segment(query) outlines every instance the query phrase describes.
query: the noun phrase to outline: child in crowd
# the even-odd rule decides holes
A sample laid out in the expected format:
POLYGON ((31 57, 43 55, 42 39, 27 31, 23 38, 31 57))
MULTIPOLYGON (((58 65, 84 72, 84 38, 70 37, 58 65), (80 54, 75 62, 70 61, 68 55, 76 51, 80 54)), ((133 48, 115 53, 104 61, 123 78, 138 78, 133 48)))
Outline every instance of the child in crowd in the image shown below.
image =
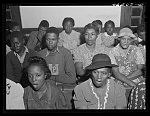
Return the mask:
POLYGON ((31 85, 25 88, 24 93, 24 99, 25 109, 66 109, 66 101, 62 92, 55 86, 50 84, 48 78, 50 78, 51 74, 51 73, 47 65, 45 60, 43 58, 35 56, 36 57, 32 57, 28 60, 29 62, 29 64, 26 69, 27 71, 28 78, 31 85))
POLYGON ((96 44, 99 45, 101 45, 102 42, 101 37, 102 32, 101 34, 102 30, 102 24, 101 20, 95 20, 91 23, 94 25, 98 27, 98 36, 96 40, 96 44))
POLYGON ((111 61, 108 55, 104 54, 96 54, 93 58, 91 64, 84 69, 88 70, 89 75, 89 79, 79 85, 76 86, 74 90, 75 93, 73 98, 74 100, 75 108, 78 109, 124 109, 128 106, 127 105, 125 94, 125 90, 122 85, 117 84, 111 77, 111 69, 112 67, 116 67, 118 65, 111 64, 111 61))
POLYGON ((74 30, 73 29, 73 28, 75 24, 74 19, 70 17, 66 17, 63 21, 62 26, 63 26, 63 30, 59 35, 59 39, 60 37, 59 44, 57 45, 62 46, 66 48, 71 51, 72 55, 75 48, 76 49, 80 44, 80 33, 74 30))
POLYGON ((42 50, 44 46, 42 45, 42 41, 46 32, 46 30, 47 30, 49 26, 49 22, 46 20, 42 20, 39 25, 38 28, 38 30, 36 31, 32 31, 29 37, 27 44, 27 48, 37 51, 37 52, 41 50, 41 48, 42 50))
POLYGON ((104 29, 105 31, 106 32, 102 33, 101 37, 102 43, 105 47, 105 50, 107 53, 108 54, 112 47, 113 49, 115 41, 115 40, 117 37, 117 33, 114 33, 115 25, 116 24, 112 21, 111 20, 107 21, 104 25, 104 29))

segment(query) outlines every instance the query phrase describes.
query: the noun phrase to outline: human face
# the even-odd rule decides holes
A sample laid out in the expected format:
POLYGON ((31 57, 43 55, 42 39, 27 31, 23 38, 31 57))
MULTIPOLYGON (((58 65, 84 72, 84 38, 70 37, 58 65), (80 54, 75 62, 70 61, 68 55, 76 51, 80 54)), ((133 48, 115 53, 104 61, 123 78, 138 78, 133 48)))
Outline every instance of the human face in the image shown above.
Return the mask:
POLYGON ((23 40, 17 37, 13 37, 15 38, 12 38, 11 45, 12 49, 17 53, 19 54, 19 52, 20 54, 23 48, 23 40))
POLYGON ((35 90, 41 90, 43 85, 44 85, 46 77, 46 75, 45 75, 43 70, 42 69, 40 65, 31 65, 28 69, 28 74, 29 82, 31 83, 35 90))
POLYGON ((111 23, 106 26, 106 31, 108 35, 112 35, 114 30, 114 28, 112 24, 111 23))
POLYGON ((87 29, 84 35, 85 37, 86 44, 88 44, 90 46, 94 45, 97 37, 97 34, 95 30, 93 29, 87 29))
POLYGON ((123 49, 127 49, 132 42, 132 39, 130 37, 126 36, 122 37, 121 37, 120 41, 120 45, 123 49))
POLYGON ((51 51, 56 50, 58 41, 58 38, 56 34, 54 33, 47 33, 46 36, 46 44, 49 50, 51 51))
POLYGON ((69 21, 64 24, 64 28, 66 33, 69 34, 72 32, 73 26, 72 22, 69 21))
POLYGON ((110 70, 107 68, 100 68, 102 69, 97 69, 92 71, 92 81, 95 87, 100 88, 98 87, 103 87, 106 83, 107 79, 110 75, 110 70))
POLYGON ((39 40, 40 39, 45 35, 47 28, 48 27, 41 27, 43 26, 39 27, 38 36, 39 40))

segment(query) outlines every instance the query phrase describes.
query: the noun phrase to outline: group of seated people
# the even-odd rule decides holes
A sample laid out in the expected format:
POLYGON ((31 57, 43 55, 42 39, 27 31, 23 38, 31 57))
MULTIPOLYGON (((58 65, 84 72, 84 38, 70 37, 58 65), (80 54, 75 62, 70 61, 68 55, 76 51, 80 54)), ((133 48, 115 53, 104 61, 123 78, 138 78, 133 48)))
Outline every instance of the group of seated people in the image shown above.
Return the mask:
POLYGON ((96 20, 86 25, 84 29, 83 33, 78 32, 73 29, 75 24, 74 19, 70 17, 66 17, 63 21, 62 25, 64 30, 60 33, 56 27, 49 27, 49 24, 47 20, 42 20, 38 26, 38 30, 31 33, 27 42, 25 43, 24 37, 19 26, 15 23, 11 30, 11 35, 7 38, 10 44, 6 46, 6 109, 146 109, 146 92, 145 82, 146 74, 145 76, 146 66, 145 29, 142 24, 140 25, 136 34, 134 34, 130 27, 126 26, 119 30, 119 33, 115 33, 115 23, 109 19, 104 25, 104 33, 102 33, 102 23, 100 20, 96 20))

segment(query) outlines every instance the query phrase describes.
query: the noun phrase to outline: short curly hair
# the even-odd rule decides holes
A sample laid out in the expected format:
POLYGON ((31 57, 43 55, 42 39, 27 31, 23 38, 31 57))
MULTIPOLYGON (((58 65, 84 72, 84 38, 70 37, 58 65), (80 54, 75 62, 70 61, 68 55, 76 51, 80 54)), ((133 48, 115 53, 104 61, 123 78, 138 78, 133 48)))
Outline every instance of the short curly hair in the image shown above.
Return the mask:
POLYGON ((66 19, 65 17, 62 23, 63 28, 65 24, 65 23, 70 21, 73 25, 74 27, 75 24, 74 19, 70 17, 66 17, 66 19))
POLYGON ((39 25, 38 28, 43 27, 49 27, 49 22, 46 20, 42 20, 39 25))
POLYGON ((84 35, 87 29, 94 29, 98 35, 99 30, 97 26, 96 26, 91 23, 87 24, 84 28, 84 35))
POLYGON ((104 29, 106 32, 106 28, 108 24, 112 24, 113 26, 114 27, 115 27, 115 23, 111 20, 108 20, 104 25, 104 29))
POLYGON ((96 24, 102 25, 102 21, 100 20, 95 20, 91 23, 94 25, 98 25, 96 24))

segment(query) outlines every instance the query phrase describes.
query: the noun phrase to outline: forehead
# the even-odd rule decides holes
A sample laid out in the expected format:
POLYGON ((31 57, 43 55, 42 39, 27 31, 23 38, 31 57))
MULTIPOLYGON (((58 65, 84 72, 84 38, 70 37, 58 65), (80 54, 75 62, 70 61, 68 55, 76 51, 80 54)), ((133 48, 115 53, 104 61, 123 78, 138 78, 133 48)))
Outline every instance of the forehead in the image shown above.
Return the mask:
POLYGON ((106 27, 113 27, 113 24, 112 23, 108 23, 107 22, 106 27))
POLYGON ((73 23, 69 20, 70 21, 67 21, 63 24, 66 25, 73 25, 73 23))
POLYGON ((45 31, 47 30, 47 27, 40 26, 39 29, 45 31))
POLYGON ((85 33, 96 33, 95 29, 91 28, 90 29, 86 29, 85 33))
POLYGON ((131 40, 132 38, 128 36, 124 36, 120 38, 122 39, 120 40, 126 39, 131 40))
POLYGON ((39 72, 43 71, 42 68, 43 67, 39 64, 33 64, 28 67, 28 72, 39 72))
POLYGON ((46 36, 46 38, 57 38, 57 34, 53 33, 47 33, 46 36))
POLYGON ((12 40, 12 42, 20 42, 21 44, 22 40, 20 37, 13 37, 12 40))

